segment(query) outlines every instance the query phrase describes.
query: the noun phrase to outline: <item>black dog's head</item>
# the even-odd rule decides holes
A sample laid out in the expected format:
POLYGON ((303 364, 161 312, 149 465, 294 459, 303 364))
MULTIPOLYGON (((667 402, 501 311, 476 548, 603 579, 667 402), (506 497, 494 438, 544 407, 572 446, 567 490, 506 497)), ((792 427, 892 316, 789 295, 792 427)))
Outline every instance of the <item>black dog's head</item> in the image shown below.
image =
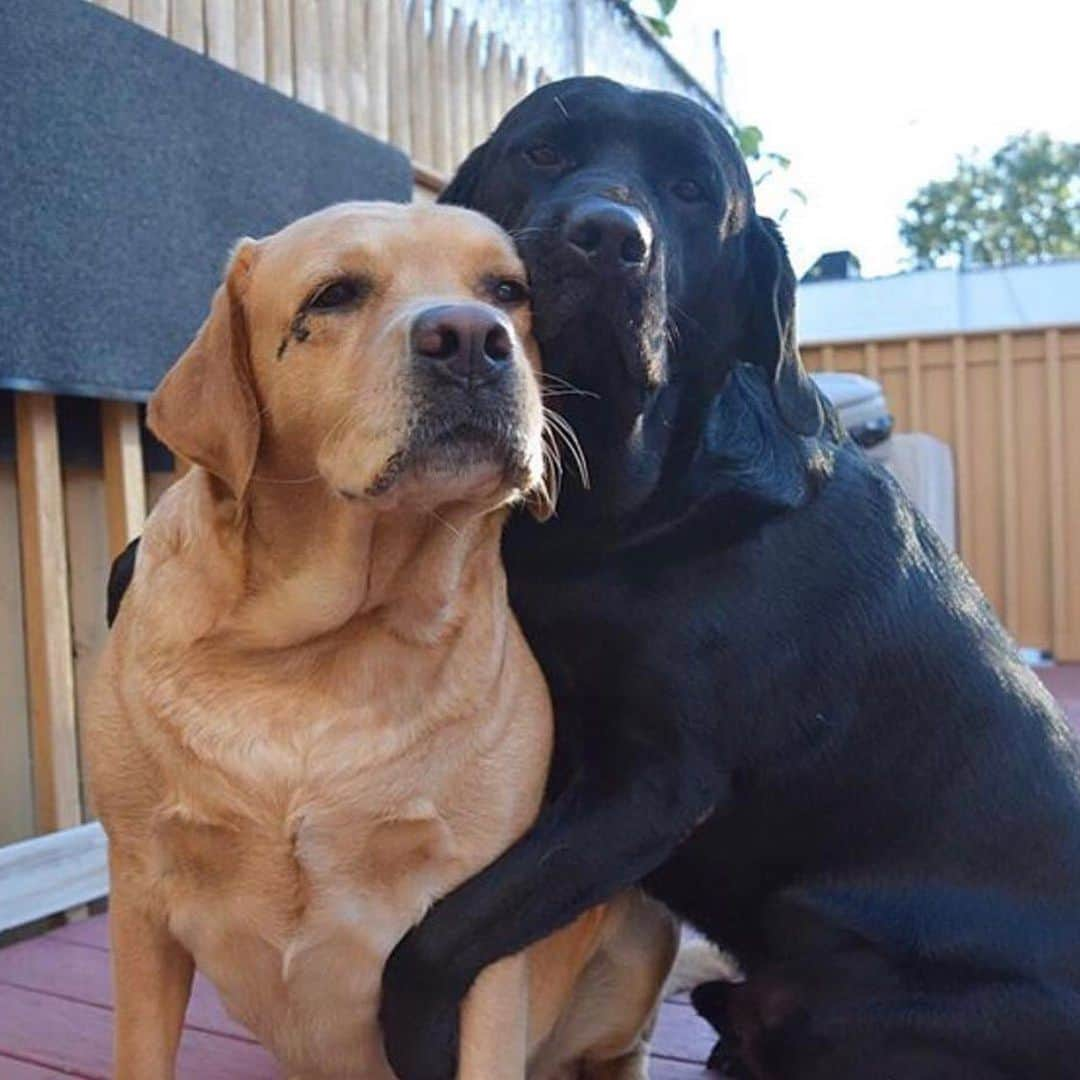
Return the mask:
POLYGON ((541 87, 508 113, 489 140, 470 154, 441 199, 483 211, 512 233, 527 266, 551 404, 573 424, 585 447, 595 489, 586 500, 569 484, 560 506, 564 515, 623 517, 641 507, 654 492, 665 470, 685 466, 701 428, 703 409, 739 361, 759 366, 768 378, 779 417, 794 431, 809 435, 821 426, 820 400, 799 364, 793 333, 795 279, 776 225, 756 214, 752 184, 736 144, 716 116, 687 99, 667 93, 634 90, 603 78, 574 78, 541 87))

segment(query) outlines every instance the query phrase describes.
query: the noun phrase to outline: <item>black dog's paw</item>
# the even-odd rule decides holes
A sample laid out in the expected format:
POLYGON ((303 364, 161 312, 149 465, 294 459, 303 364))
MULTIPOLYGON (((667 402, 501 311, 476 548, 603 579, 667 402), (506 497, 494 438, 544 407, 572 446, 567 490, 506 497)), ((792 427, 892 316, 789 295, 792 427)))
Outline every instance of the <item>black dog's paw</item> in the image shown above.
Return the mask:
POLYGON ((387 1058, 399 1080, 454 1080, 457 1070, 459 1027, 459 1002, 445 993, 414 959, 407 936, 390 957, 384 971, 380 1018, 387 1058))

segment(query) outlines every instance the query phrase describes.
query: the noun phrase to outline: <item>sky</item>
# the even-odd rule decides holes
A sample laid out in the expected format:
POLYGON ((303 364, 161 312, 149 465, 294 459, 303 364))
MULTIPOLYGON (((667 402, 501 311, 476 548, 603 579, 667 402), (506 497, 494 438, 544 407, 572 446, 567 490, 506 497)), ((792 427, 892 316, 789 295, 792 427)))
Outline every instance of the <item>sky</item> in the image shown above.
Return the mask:
POLYGON ((725 104, 737 122, 761 127, 766 145, 793 160, 785 177, 763 186, 758 196, 764 213, 790 207, 783 226, 797 272, 803 272, 822 251, 849 248, 860 258, 864 275, 890 274, 906 268, 905 253, 897 234, 897 223, 906 203, 926 181, 951 176, 957 155, 974 149, 987 154, 1024 129, 1046 130, 1056 139, 1080 141, 1080 2, 1034 0, 1005 4, 973 3, 968 0, 910 0, 881 3, 870 0, 679 0, 671 20, 675 53, 685 55, 696 72, 709 71, 709 29, 719 27, 725 61, 725 104), (805 207, 787 192, 791 186, 807 194, 805 207))

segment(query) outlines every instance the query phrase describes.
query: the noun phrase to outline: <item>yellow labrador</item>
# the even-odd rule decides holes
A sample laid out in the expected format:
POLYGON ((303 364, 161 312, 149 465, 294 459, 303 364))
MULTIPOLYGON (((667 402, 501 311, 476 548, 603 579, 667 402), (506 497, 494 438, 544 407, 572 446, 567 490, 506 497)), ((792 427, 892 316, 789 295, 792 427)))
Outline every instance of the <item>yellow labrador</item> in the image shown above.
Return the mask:
MULTIPOLYGON (((389 1078, 377 1023, 381 969, 392 947, 433 901, 492 860, 525 830, 538 807, 548 763, 553 723, 545 685, 508 606, 498 544, 506 506, 523 497, 545 510, 541 404, 523 270, 506 235, 469 210, 346 203, 297 222, 267 239, 239 243, 205 325, 150 401, 149 422, 162 441, 197 466, 167 492, 148 521, 130 590, 111 634, 96 685, 88 736, 94 793, 110 842, 117 1076, 139 1080, 171 1077, 194 965, 214 981, 231 1013, 250 1028, 295 1076, 389 1078)), ((527 952, 489 968, 474 985, 462 1017, 461 1077, 645 1076, 644 1037, 676 945, 668 916, 638 894, 628 892, 527 952)))

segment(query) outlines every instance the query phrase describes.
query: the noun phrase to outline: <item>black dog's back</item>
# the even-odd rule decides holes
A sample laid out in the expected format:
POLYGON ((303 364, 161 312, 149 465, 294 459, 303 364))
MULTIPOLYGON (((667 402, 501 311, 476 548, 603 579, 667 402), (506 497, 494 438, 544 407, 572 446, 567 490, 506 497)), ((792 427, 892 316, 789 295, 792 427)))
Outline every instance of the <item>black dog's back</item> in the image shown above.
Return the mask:
MULTIPOLYGON (((1015 650, 969 576, 890 480, 851 446, 837 452, 832 479, 806 509, 767 523, 739 557, 769 568, 769 576, 741 567, 759 588, 733 611, 730 590, 717 590, 715 616, 726 647, 715 672, 716 711, 754 729, 732 781, 737 791, 729 809, 707 822, 648 882, 650 888, 714 937, 731 945, 753 974, 745 987, 698 996, 724 1006, 710 1017, 771 1076, 1075 1076, 1080 1045, 1080 756, 1065 721, 1040 682, 1016 657, 1015 650)), ((700 589, 724 580, 726 553, 680 570, 700 589)))

